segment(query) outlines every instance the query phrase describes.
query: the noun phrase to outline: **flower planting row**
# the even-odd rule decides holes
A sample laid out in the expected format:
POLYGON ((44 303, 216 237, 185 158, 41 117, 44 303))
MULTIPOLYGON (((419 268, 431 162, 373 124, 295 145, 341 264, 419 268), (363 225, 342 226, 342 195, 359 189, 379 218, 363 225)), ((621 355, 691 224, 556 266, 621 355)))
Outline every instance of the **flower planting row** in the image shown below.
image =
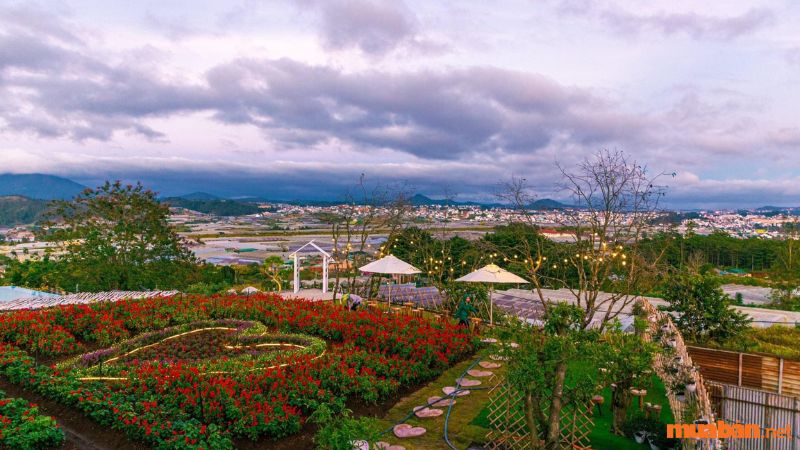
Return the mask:
POLYGON ((388 397, 401 387, 430 380, 475 349, 473 339, 462 330, 448 324, 369 311, 350 311, 323 303, 288 301, 272 294, 247 297, 179 297, 72 306, 32 312, 26 311, 0 315, 0 374, 15 383, 73 407, 102 424, 118 429, 156 448, 171 449, 191 448, 230 449, 234 438, 278 438, 298 432, 308 416, 322 404, 341 410, 348 398, 372 403, 388 397), (82 380, 88 374, 105 375, 110 372, 120 379, 112 383, 82 380), (199 342, 182 338, 194 335, 194 330, 219 328, 220 333, 205 334, 199 342), (184 333, 176 342, 184 347, 170 354, 164 340, 184 333), (42 365, 35 358, 66 359, 57 365, 42 365), (260 351, 258 345, 277 344, 278 351, 260 351), (86 348, 108 347, 88 354, 86 348), (327 348, 320 357, 320 346, 327 348))
POLYGON ((64 433, 58 426, 55 420, 51 417, 40 414, 37 406, 19 398, 7 398, 4 392, 0 390, 0 448, 27 450, 34 450, 58 447, 64 442, 64 433))
POLYGON ((155 361, 166 364, 191 364, 202 373, 231 373, 262 370, 267 368, 292 364, 301 355, 322 356, 327 345, 324 340, 303 334, 271 333, 258 321, 222 320, 197 322, 165 328, 156 332, 148 332, 110 347, 87 353, 58 364, 57 368, 64 370, 72 369, 84 379, 107 380, 111 381, 123 379, 129 374, 130 368, 146 362, 155 361))

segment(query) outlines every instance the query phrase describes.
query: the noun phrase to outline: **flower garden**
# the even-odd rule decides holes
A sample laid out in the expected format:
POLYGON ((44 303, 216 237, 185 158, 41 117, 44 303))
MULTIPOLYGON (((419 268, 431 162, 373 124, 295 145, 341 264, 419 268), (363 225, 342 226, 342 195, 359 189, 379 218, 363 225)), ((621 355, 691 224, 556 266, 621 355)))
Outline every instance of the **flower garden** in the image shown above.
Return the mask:
POLYGON ((60 446, 64 440, 64 434, 52 417, 40 414, 37 406, 19 398, 7 398, 4 392, 0 390, 0 448, 4 448, 24 450, 32 450, 60 446))
POLYGON ((0 314, 0 378, 72 408, 100 424, 123 432, 130 438, 160 449, 231 449, 238 440, 269 441, 299 433, 309 416, 323 405, 338 411, 354 403, 375 403, 434 378, 475 351, 476 340, 464 330, 451 324, 367 309, 355 312, 327 303, 287 300, 275 295, 204 297, 187 296, 65 306, 43 310, 0 314))

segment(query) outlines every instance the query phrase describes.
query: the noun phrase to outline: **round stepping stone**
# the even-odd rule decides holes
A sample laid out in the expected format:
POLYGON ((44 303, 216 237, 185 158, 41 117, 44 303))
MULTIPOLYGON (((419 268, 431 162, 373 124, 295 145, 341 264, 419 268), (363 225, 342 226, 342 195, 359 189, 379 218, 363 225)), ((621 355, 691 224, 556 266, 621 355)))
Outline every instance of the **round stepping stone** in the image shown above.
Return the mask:
POLYGON ((419 406, 414 408, 414 412, 417 417, 422 418, 428 418, 437 417, 443 414, 445 412, 441 409, 422 407, 424 406, 419 406))
POLYGON ((485 371, 473 369, 467 371, 467 374, 473 377, 479 378, 484 377, 488 377, 494 374, 490 371, 485 371))
POLYGON ((497 343, 498 341, 497 339, 493 338, 484 338, 486 339, 482 339, 481 342, 486 343, 497 343))
POLYGON ((434 396, 428 398, 428 404, 434 407, 445 407, 456 404, 456 400, 451 398, 442 399, 442 397, 434 396))
POLYGON ((501 367, 502 365, 499 363, 490 362, 486 361, 482 361, 478 363, 482 368, 489 369, 496 369, 501 367))
POLYGON ((458 381, 460 386, 465 387, 470 387, 477 386, 482 384, 480 380, 476 380, 463 378, 459 380, 458 381))
POLYGON ((408 424, 398 424, 393 429, 394 434, 399 438, 406 438, 417 437, 422 435, 426 433, 426 429, 422 427, 414 427, 408 424))
MULTIPOLYGON (((442 388, 442 390, 446 395, 450 395, 457 391, 458 390, 454 387, 450 386, 445 386, 447 387, 442 388)), ((470 390, 462 390, 455 394, 457 396, 465 396, 470 394, 470 390)))
POLYGON ((504 361, 508 360, 508 358, 507 356, 495 355, 490 355, 490 359, 497 361, 504 361))
POLYGON ((382 441, 380 441, 375 444, 375 448, 378 450, 405 450, 405 447, 398 445, 392 445, 389 443, 382 441))

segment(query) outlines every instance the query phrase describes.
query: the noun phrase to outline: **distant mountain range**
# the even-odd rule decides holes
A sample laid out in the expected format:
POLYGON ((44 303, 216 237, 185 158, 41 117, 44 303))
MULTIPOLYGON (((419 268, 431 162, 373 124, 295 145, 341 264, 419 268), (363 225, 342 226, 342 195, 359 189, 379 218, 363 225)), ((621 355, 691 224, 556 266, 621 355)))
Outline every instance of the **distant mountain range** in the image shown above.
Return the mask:
POLYGON ((53 175, 39 174, 0 174, 0 196, 21 196, 33 199, 49 200, 73 198, 86 188, 86 187, 69 179, 53 175))
POLYGON ((204 192, 195 192, 191 193, 178 196, 177 197, 187 200, 219 200, 220 197, 204 192))
POLYGON ((228 199, 222 199, 206 194, 201 195, 193 194, 189 194, 188 196, 172 197, 160 199, 162 202, 168 204, 169 206, 183 208, 207 214, 211 214, 219 216, 239 216, 255 214, 263 211, 257 204, 228 199))
POLYGON ((20 196, 0 196, 0 227, 11 227, 19 225, 35 223, 42 220, 50 204, 50 200, 33 199, 20 196))
MULTIPOLYGON (((446 199, 436 200, 421 194, 417 194, 410 198, 412 205, 417 206, 478 206, 487 208, 500 207, 505 207, 509 206, 499 203, 487 203, 467 201, 462 202, 446 199)), ((528 208, 535 210, 543 210, 562 209, 569 206, 553 199, 539 199, 530 204, 528 208)))

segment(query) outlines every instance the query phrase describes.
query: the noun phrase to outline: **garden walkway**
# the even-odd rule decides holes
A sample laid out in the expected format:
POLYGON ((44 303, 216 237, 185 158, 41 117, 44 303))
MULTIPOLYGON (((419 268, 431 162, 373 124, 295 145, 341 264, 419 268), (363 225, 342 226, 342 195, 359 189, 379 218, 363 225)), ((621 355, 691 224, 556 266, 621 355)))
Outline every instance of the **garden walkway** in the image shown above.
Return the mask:
MULTIPOLYGON (((479 420, 478 415, 489 402, 489 389, 497 379, 480 372, 492 372, 496 375, 502 375, 504 367, 488 369, 474 363, 478 357, 482 357, 481 362, 496 363, 487 357, 491 354, 491 348, 481 351, 478 355, 451 368, 425 387, 402 399, 393 407, 381 421, 381 425, 388 429, 406 417, 417 407, 427 405, 432 397, 446 397, 442 389, 455 386, 457 380, 470 368, 472 375, 466 375, 464 380, 477 380, 482 383, 474 387, 461 387, 470 390, 470 394, 455 397, 456 401, 452 408, 448 423, 448 436, 453 445, 460 450, 471 448, 471 446, 485 441, 488 430, 479 424, 484 421, 479 420)), ((427 431, 421 436, 409 438, 398 438, 390 431, 383 436, 382 440, 389 443, 403 446, 406 450, 451 449, 444 441, 444 427, 448 406, 433 405, 430 409, 443 411, 438 416, 423 418, 413 416, 404 423, 415 427, 424 427, 427 431)))

